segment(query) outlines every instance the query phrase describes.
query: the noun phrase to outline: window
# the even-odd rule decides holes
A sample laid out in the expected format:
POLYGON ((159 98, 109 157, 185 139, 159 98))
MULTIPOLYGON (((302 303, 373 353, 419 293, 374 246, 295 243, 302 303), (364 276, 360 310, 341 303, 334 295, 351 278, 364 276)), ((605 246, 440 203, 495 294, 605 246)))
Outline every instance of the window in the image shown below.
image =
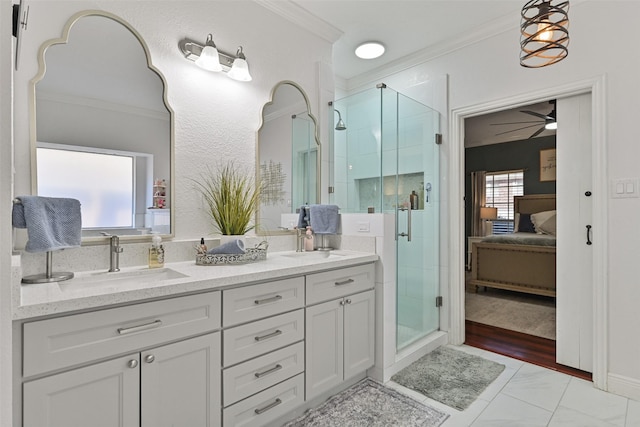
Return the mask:
POLYGON ((513 232, 514 226, 514 196, 520 196, 524 194, 524 187, 523 182, 524 174, 524 170, 514 170, 489 173, 486 174, 486 198, 485 202, 486 206, 498 208, 498 219, 493 221, 493 234, 503 234, 513 232))
POLYGON ((82 228, 134 228, 135 156, 109 152, 97 152, 77 150, 76 147, 48 144, 46 147, 41 146, 37 148, 37 157, 38 195, 50 197, 68 197, 77 199, 81 202, 82 228))

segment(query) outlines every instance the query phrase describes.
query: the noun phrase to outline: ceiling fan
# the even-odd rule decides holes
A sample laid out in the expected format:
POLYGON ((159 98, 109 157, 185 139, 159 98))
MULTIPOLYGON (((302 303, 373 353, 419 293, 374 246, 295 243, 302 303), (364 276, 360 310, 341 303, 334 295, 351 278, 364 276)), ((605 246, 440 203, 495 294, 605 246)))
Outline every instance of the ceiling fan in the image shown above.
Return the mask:
POLYGON ((540 127, 527 138, 530 139, 535 137, 546 130, 553 130, 557 129, 556 114, 556 100, 552 100, 548 102, 552 105, 552 109, 548 115, 546 115, 536 112, 528 110, 520 110, 521 113, 528 114, 536 117, 539 119, 537 120, 489 124, 492 126, 498 126, 518 124, 526 124, 526 126, 502 132, 496 134, 496 136, 535 127, 540 127))

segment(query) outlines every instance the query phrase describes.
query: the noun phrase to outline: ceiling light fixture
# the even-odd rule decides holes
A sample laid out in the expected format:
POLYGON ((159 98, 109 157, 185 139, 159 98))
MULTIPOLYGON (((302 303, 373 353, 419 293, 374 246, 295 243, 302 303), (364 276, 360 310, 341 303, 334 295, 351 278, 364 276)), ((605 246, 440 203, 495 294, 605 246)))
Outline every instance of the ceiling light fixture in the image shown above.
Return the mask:
POLYGON ((565 58, 568 54, 569 35, 568 30, 569 21, 568 17, 569 1, 561 1, 554 5, 551 0, 531 0, 526 3, 521 12, 522 19, 521 28, 521 50, 520 63, 523 67, 532 68, 541 68, 558 62, 565 58))
POLYGON ((385 47, 381 43, 377 42, 366 42, 361 44, 355 49, 355 53, 359 58, 366 59, 374 59, 379 57, 383 55, 385 51, 385 47))
POLYGON ((238 48, 235 56, 219 51, 213 41, 212 35, 209 33, 204 46, 189 40, 184 40, 178 45, 187 59, 193 61, 199 66, 209 71, 218 72, 222 71, 227 73, 228 77, 240 81, 251 81, 252 79, 246 59, 241 46, 238 48))

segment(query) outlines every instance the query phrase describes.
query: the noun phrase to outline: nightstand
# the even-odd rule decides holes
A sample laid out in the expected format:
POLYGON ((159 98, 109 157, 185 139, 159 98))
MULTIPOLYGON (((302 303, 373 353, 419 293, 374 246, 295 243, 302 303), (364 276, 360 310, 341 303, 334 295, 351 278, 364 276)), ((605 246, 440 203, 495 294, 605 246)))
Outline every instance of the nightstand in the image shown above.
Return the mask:
POLYGON ((466 239, 468 240, 467 245, 467 270, 469 271, 471 270, 472 256, 473 243, 477 243, 481 241, 485 237, 481 236, 470 236, 466 239))

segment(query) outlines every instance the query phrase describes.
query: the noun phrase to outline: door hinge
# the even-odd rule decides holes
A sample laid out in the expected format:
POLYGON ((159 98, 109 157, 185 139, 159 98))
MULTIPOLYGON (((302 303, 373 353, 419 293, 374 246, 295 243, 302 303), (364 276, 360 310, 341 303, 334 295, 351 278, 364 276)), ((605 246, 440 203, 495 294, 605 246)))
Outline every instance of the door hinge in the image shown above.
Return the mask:
POLYGON ((436 133, 435 136, 435 144, 437 145, 441 145, 443 141, 443 139, 442 134, 438 133, 436 133))
POLYGON ((335 190, 334 186, 329 186, 328 189, 328 193, 330 194, 332 194, 336 191, 335 190))
POLYGON ((443 305, 443 297, 441 296, 437 296, 436 299, 436 307, 442 307, 443 305))

